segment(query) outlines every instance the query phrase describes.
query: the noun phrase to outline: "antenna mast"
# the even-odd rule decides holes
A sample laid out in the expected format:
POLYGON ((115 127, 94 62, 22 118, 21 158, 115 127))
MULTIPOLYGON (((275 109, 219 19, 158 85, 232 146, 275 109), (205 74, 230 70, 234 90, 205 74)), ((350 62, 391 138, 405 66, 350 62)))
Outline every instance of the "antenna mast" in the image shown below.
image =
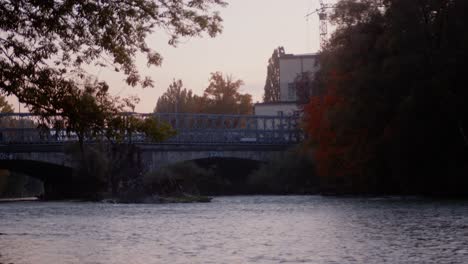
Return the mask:
POLYGON ((324 4, 323 0, 319 0, 320 7, 314 11, 311 12, 306 15, 306 18, 314 14, 318 14, 319 20, 319 26, 320 44, 321 50, 325 47, 327 39, 328 33, 328 26, 327 19, 328 19, 326 11, 327 8, 332 8, 333 6, 325 4, 324 4))
POLYGON ((318 13, 319 17, 320 25, 319 27, 320 31, 320 45, 322 49, 323 49, 326 43, 328 33, 327 22, 327 13, 325 12, 325 8, 326 8, 322 0, 319 1, 320 5, 320 9, 318 13))

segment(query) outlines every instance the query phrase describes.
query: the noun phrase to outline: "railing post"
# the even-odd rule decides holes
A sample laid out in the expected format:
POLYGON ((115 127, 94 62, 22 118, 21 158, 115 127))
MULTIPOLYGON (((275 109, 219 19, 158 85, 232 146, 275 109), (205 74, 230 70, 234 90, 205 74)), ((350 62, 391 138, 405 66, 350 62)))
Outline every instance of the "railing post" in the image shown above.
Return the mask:
POLYGON ((21 136, 21 140, 24 144, 25 138, 24 123, 24 119, 20 116, 20 120, 21 136))
POLYGON ((279 116, 279 123, 280 121, 279 127, 280 133, 279 131, 279 136, 281 139, 281 141, 284 141, 284 129, 283 124, 284 126, 283 121, 283 112, 281 112, 279 116))
POLYGON ((272 120, 272 128, 273 128, 272 130, 273 136, 272 140, 275 141, 276 135, 276 126, 275 117, 273 117, 272 120))
POLYGON ((259 141, 259 137, 258 122, 258 117, 254 117, 255 125, 255 137, 257 142, 259 141))

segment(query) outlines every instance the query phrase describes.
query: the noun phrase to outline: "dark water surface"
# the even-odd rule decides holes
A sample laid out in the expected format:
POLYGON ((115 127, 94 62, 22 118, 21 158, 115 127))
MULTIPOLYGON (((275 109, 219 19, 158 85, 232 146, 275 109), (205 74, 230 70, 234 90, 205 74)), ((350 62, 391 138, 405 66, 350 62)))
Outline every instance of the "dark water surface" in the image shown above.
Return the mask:
POLYGON ((0 204, 0 263, 31 264, 72 263, 114 264, 165 263, 468 263, 468 201, 436 201, 413 198, 335 198, 315 196, 252 196, 248 197, 225 197, 215 198, 212 203, 202 204, 128 205, 123 204, 26 202, 0 204))

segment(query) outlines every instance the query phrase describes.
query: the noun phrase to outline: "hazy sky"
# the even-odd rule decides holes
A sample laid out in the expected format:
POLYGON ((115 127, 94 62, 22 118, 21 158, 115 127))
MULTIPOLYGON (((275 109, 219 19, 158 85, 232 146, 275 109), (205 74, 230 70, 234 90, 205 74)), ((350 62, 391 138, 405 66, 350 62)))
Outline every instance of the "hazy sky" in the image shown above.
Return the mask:
POLYGON ((175 48, 167 44, 167 35, 163 32, 156 32, 148 38, 148 43, 153 49, 161 53, 164 59, 162 67, 147 68, 144 58, 138 59, 139 68, 143 76, 150 75, 155 81, 155 88, 148 88, 144 89, 128 87, 123 80, 124 76, 118 74, 108 69, 94 69, 89 72, 110 83, 112 94, 121 96, 132 95, 138 95, 141 100, 135 111, 142 112, 151 112, 155 106, 157 99, 167 88, 173 79, 182 79, 186 87, 200 95, 207 86, 211 72, 219 71, 237 78, 244 80, 245 84, 240 90, 253 95, 254 102, 261 101, 266 74, 267 62, 274 49, 279 46, 284 46, 287 53, 310 53, 317 52, 319 46, 318 19, 316 15, 312 16, 307 20, 304 15, 318 7, 318 0, 228 0, 229 6, 220 10, 221 16, 224 20, 223 25, 223 33, 215 38, 207 37, 186 39, 175 48))

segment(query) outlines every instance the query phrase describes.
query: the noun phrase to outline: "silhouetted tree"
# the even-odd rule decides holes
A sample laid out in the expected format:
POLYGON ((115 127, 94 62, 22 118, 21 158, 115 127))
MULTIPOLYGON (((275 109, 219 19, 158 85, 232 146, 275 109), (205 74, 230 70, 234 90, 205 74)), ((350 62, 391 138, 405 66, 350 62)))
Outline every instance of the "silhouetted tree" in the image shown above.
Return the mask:
MULTIPOLYGON (((0 113, 12 113, 14 112, 13 107, 11 104, 9 104, 5 97, 0 95, 0 113)), ((2 128, 6 126, 8 124, 9 126, 11 122, 10 118, 0 118, 0 128, 2 128)), ((0 141, 2 141, 4 140, 4 136, 3 131, 0 131, 0 141)))
POLYGON ((194 95, 191 90, 184 88, 181 80, 174 81, 170 85, 167 90, 158 100, 154 111, 162 113, 167 112, 192 113, 230 114, 251 114, 253 109, 252 98, 251 94, 242 94, 238 91, 243 84, 243 80, 235 80, 230 76, 224 76, 219 72, 211 73, 210 84, 204 91, 203 96, 194 95))
POLYGON ((10 113, 14 112, 13 106, 9 103, 8 102, 5 97, 0 95, 0 113, 10 113))
POLYGON ((174 80, 170 85, 165 93, 160 97, 158 99, 154 112, 164 113, 165 112, 174 113, 172 112, 187 113, 192 113, 197 112, 198 108, 199 108, 198 104, 200 103, 198 96, 194 95, 191 89, 183 88, 183 84, 182 80, 174 80))
POLYGON ((368 192, 413 192, 436 194, 465 194, 468 187, 468 144, 466 134, 468 126, 468 91, 463 77, 468 73, 462 65, 468 58, 468 19, 464 12, 468 7, 468 2, 463 0, 425 0, 417 1, 395 0, 343 0, 338 2, 330 17, 337 29, 320 55, 321 67, 316 83, 325 94, 312 100, 307 108, 310 137, 316 141, 316 155, 323 155, 318 159, 325 162, 318 164, 322 177, 344 176, 338 180, 329 180, 341 191, 368 192))
POLYGON ((250 94, 240 94, 239 89, 245 83, 241 80, 234 80, 231 75, 224 77, 222 73, 216 72, 211 74, 210 83, 204 92, 204 96, 207 100, 208 104, 204 111, 208 113, 223 114, 248 114, 252 113, 252 98, 250 94))
POLYGON ((271 57, 268 61, 267 73, 266 82, 264 88, 264 94, 263 98, 264 102, 274 102, 280 100, 280 71, 279 58, 286 53, 285 52, 283 47, 279 47, 275 49, 271 57))
POLYGON ((126 74, 126 82, 130 85, 152 86, 152 79, 140 76, 135 64, 135 56, 140 53, 147 57, 147 65, 160 65, 162 61, 161 55, 146 45, 146 37, 157 28, 163 28, 170 36, 169 44, 176 46, 180 37, 200 36, 204 31, 213 37, 220 33, 222 20, 217 12, 210 11, 211 7, 227 5, 223 0, 182 0, 100 1, 96 0, 84 1, 65 0, 61 1, 45 1, 18 0, 16 1, 0 1, 0 91, 9 95, 16 95, 20 101, 49 114, 60 114, 64 109, 59 101, 49 95, 70 94, 72 89, 79 89, 76 78, 87 76, 80 66, 92 64, 105 67, 110 66, 126 74))

